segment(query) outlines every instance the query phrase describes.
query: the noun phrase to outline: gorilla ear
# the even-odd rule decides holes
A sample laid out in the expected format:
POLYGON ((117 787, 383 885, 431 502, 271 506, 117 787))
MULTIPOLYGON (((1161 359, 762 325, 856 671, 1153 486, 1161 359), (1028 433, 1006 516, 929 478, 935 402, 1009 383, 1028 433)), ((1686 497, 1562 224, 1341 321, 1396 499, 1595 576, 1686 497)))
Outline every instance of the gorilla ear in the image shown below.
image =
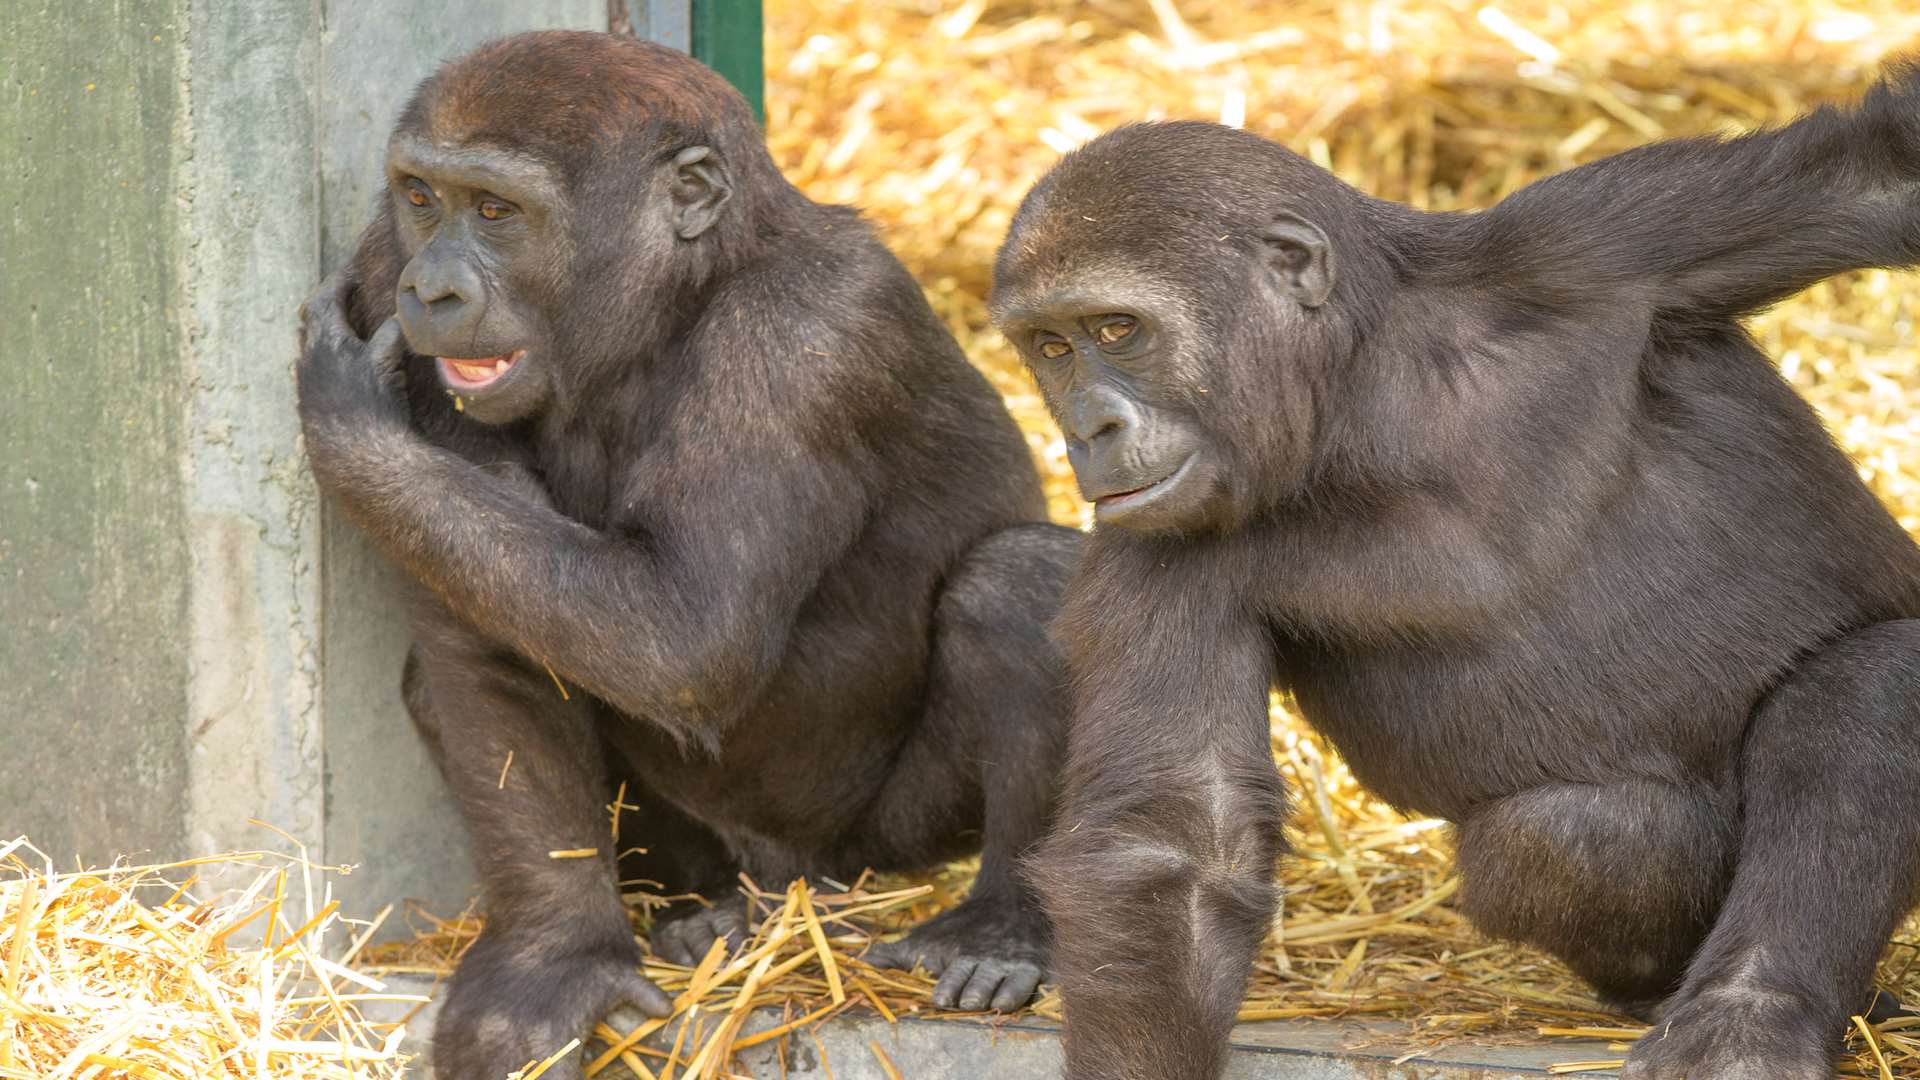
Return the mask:
POLYGON ((673 159, 674 176, 671 183, 674 229, 681 239, 692 240, 706 232, 718 221, 722 208, 731 196, 732 188, 724 167, 707 146, 695 146, 680 151, 673 159))
POLYGON ((1266 264, 1282 291, 1304 307, 1315 308, 1323 305, 1331 293, 1335 280, 1335 261, 1331 245, 1321 229, 1304 218, 1285 212, 1276 215, 1261 235, 1266 248, 1266 264))

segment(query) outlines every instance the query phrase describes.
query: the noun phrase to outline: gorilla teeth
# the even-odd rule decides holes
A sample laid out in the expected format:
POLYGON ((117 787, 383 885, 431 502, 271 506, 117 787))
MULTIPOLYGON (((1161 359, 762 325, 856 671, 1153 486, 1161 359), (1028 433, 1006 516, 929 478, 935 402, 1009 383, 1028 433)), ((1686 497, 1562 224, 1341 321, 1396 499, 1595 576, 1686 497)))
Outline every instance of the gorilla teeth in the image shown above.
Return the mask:
POLYGON ((459 380, 472 384, 490 383, 506 373, 515 361, 516 356, 504 356, 499 358, 472 360, 458 360, 444 357, 444 363, 459 380))

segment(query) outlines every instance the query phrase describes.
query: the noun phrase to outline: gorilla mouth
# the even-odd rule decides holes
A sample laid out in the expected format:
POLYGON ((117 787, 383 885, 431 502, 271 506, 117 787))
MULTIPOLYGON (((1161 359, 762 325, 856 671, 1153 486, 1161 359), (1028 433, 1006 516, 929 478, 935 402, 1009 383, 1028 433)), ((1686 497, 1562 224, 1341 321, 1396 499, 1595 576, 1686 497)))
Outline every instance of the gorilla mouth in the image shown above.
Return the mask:
POLYGON ((1135 488, 1113 492, 1100 496, 1094 500, 1097 510, 1121 510, 1143 505, 1162 493, 1175 487, 1184 476, 1194 459, 1190 456, 1173 471, 1160 479, 1135 488))
POLYGON ((1124 504, 1154 487, 1164 481, 1155 481, 1154 483, 1141 487, 1111 493, 1099 497, 1096 502, 1101 505, 1117 505, 1124 504))
POLYGON ((506 355, 477 359, 438 357, 436 361, 444 382, 452 388, 468 391, 481 390, 499 381, 526 355, 522 348, 506 355))

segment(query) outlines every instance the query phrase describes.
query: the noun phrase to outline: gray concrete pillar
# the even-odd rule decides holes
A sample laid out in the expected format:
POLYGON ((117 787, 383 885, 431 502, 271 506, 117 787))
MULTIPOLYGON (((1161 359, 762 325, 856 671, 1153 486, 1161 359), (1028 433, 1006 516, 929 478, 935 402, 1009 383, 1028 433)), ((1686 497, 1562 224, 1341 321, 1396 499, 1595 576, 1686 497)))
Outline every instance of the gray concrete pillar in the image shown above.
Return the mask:
POLYGON ((495 35, 537 27, 606 28, 607 0, 128 0, 109 5, 17 0, 0 4, 0 317, 8 342, 0 404, 0 841, 23 832, 64 863, 147 851, 168 858, 234 848, 284 845, 246 820, 270 821, 326 861, 362 866, 335 887, 351 911, 405 896, 455 906, 471 891, 458 821, 402 713, 396 689, 405 646, 387 567, 319 504, 299 452, 293 398, 294 311, 309 289, 350 250, 380 182, 383 138, 407 92, 441 61, 495 35))

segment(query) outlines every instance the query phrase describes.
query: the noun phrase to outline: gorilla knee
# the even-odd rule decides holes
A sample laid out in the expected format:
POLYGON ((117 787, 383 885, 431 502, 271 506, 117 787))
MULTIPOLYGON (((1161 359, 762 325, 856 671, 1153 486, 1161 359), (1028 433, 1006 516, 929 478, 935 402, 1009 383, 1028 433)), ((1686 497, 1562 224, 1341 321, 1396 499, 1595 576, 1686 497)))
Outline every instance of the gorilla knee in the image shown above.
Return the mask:
POLYGON ((1038 617, 1040 630, 1056 611, 1084 537, 1077 531, 1045 523, 1024 523, 992 533, 975 544, 949 576, 940 600, 939 616, 943 624, 978 627, 986 631, 998 631, 1007 624, 1009 611, 1029 612, 1038 617))
POLYGON ((1712 921, 1726 887, 1733 853, 1732 816, 1705 794, 1656 781, 1633 781, 1607 785, 1557 785, 1530 790, 1493 803, 1465 819, 1458 833, 1458 863, 1462 877, 1461 911, 1486 934, 1541 946, 1561 955, 1608 997, 1621 1002, 1655 1000, 1672 988, 1712 921))
POLYGON ((1079 947, 1060 950, 1062 982, 1091 977, 1189 981, 1199 976, 1203 990, 1212 987, 1205 975, 1244 958, 1250 943, 1265 934, 1277 895, 1272 868, 1281 851, 1283 811, 1276 779, 1269 791, 1233 792, 1231 796, 1196 785, 1178 796, 1072 815, 1044 844, 1028 868, 1061 940, 1075 940, 1079 947), (1098 969, 1079 972, 1072 965, 1076 957, 1099 957, 1098 969))

